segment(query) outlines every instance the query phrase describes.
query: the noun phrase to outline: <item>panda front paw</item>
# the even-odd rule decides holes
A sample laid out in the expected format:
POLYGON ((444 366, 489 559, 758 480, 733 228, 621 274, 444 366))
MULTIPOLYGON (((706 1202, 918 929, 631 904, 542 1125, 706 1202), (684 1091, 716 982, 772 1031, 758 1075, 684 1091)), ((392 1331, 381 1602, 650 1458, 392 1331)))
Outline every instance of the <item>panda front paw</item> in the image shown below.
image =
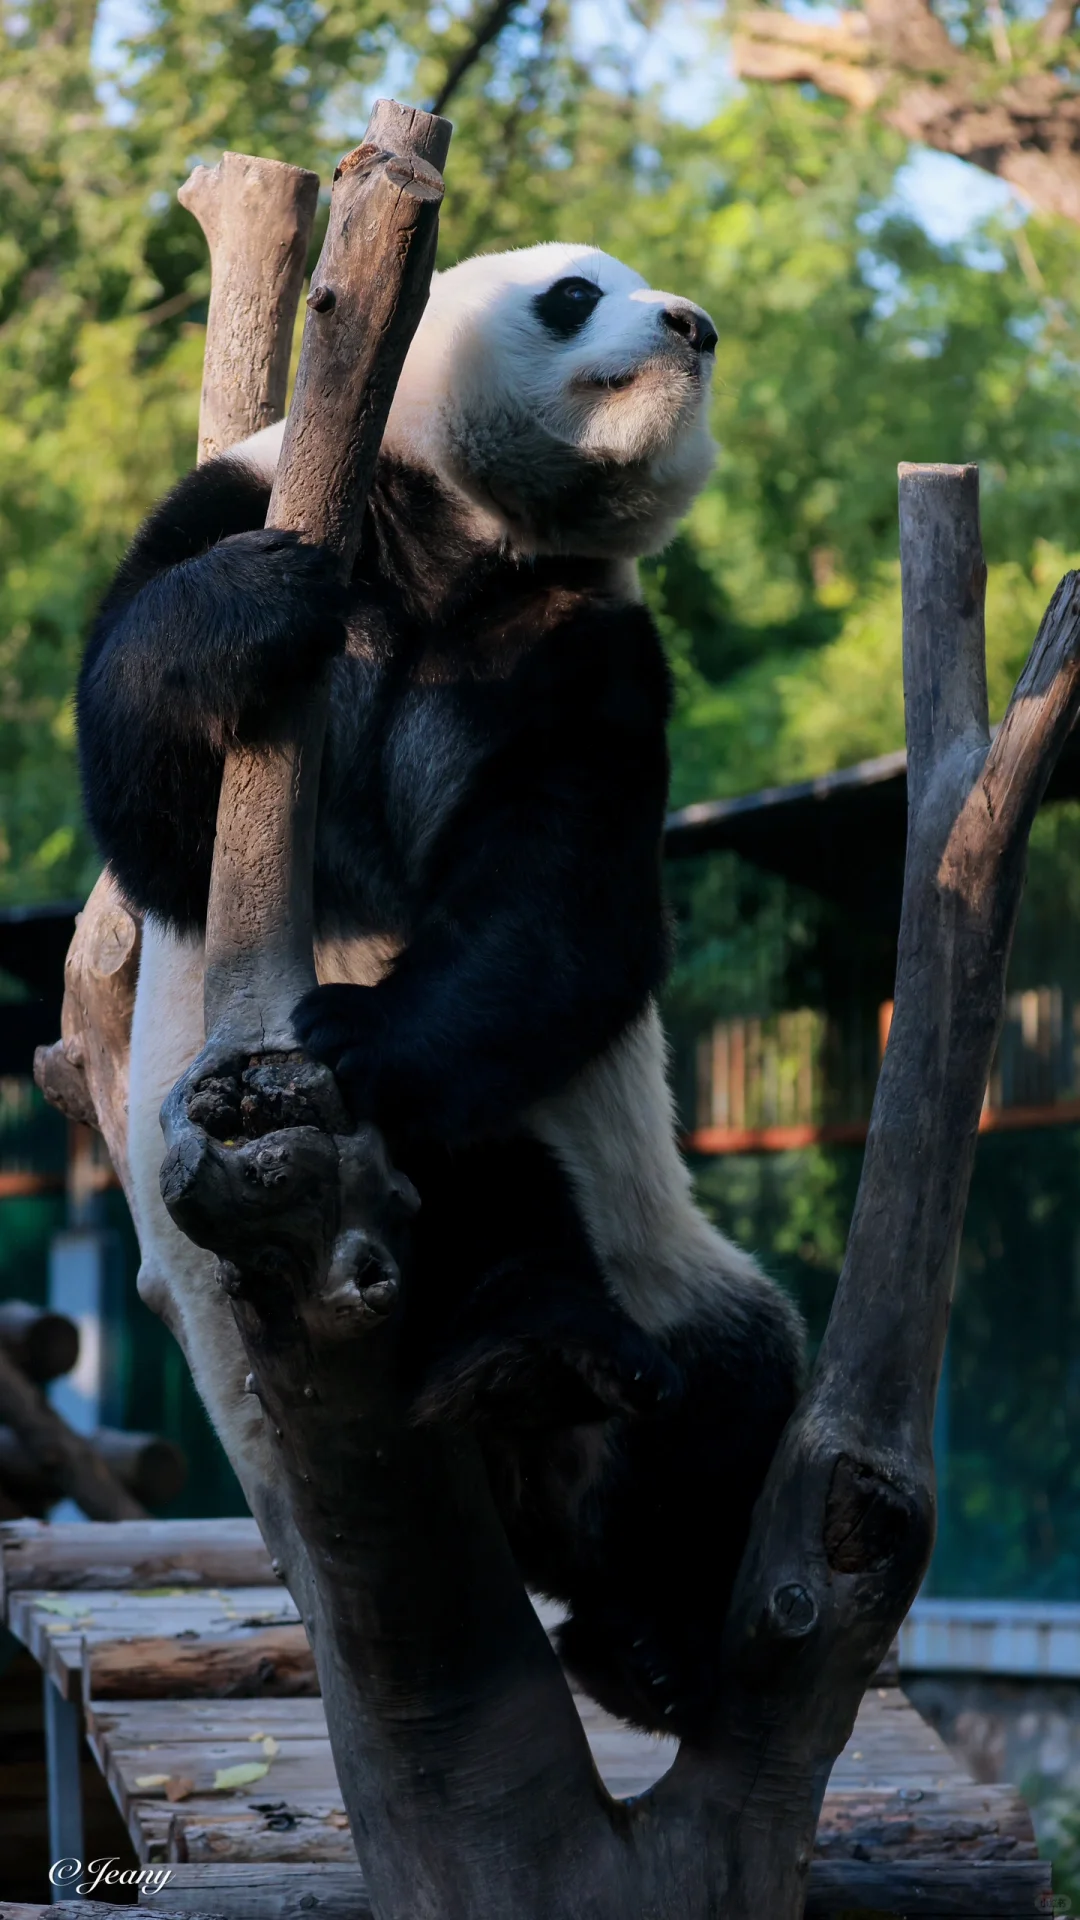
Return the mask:
POLYGON ((256 715, 264 708, 275 709, 283 697, 310 683, 329 659, 344 648, 350 597, 339 578, 334 557, 326 548, 305 542, 296 533, 283 529, 265 528, 234 535, 219 542, 198 564, 213 595, 213 617, 219 633, 236 634, 236 643, 230 650, 230 664, 239 681, 235 690, 243 708, 256 715))
POLYGON ((330 1067, 355 1119, 371 1119, 374 1100, 374 1068, 368 1036, 367 1016, 372 990, 347 983, 318 986, 303 997, 292 1013, 293 1034, 304 1053, 330 1067))

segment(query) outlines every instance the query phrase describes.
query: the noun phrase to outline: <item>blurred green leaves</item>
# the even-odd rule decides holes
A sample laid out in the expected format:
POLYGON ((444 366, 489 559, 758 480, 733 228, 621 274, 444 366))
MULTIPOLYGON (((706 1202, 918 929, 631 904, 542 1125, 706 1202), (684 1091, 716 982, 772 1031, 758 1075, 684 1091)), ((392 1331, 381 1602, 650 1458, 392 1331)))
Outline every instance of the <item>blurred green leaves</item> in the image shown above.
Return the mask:
MULTIPOLYGON (((720 330, 715 399, 717 474, 672 549, 647 568, 646 588, 671 646, 680 696, 673 740, 676 803, 795 777, 901 744, 895 515, 897 459, 978 459, 983 463, 994 701, 999 707, 1057 572, 1080 544, 1076 315, 1080 275, 1076 231, 1030 221, 1023 263, 1006 224, 988 227, 976 251, 935 246, 889 200, 902 142, 799 90, 740 94, 705 128, 673 123, 614 53, 590 70, 575 53, 568 0, 523 0, 450 106, 456 127, 441 258, 556 236, 593 241, 710 308, 720 330)), ((204 0, 148 0, 137 40, 104 70, 95 62, 94 9, 86 0, 30 0, 4 14, 0 49, 0 851, 0 900, 30 900, 79 892, 97 870, 78 807, 71 695, 82 636, 94 604, 139 516, 192 459, 208 277, 201 237, 173 196, 192 164, 231 146, 329 168, 360 128, 380 83, 429 99, 467 37, 469 15, 377 0, 288 0, 223 9, 204 0)))

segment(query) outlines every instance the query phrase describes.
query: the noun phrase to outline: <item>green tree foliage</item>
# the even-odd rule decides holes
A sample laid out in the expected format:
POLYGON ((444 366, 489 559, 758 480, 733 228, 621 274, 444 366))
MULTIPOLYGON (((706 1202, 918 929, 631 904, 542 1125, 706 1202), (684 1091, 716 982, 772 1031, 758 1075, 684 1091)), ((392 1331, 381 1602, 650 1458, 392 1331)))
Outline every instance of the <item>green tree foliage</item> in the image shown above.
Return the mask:
MULTIPOLYGON (((457 126, 442 257, 559 235, 594 240, 711 308, 720 328, 714 421, 721 449, 715 478, 672 549, 649 567, 647 587, 669 638, 681 695, 674 742, 677 802, 836 765, 900 743, 894 472, 896 459, 980 458, 984 465, 996 697, 999 702, 1053 576, 1078 539, 1076 236, 1049 223, 1029 227, 1023 264, 1007 229, 988 230, 978 253, 940 247, 889 209, 903 142, 826 101, 791 91, 734 97, 707 127, 679 125, 632 85, 631 55, 585 64, 575 56, 565 0, 526 0, 470 70, 451 107, 457 126)), ((474 19, 378 0, 281 0, 223 11, 200 0, 149 0, 137 42, 106 70, 96 56, 94 0, 27 0, 4 15, 0 73, 0 177, 6 210, 0 252, 0 900, 77 894, 96 871, 78 805, 71 692, 81 639, 94 603, 139 515, 192 458, 207 277, 202 237, 173 196, 190 166, 229 145, 329 168, 386 72, 399 91, 429 99, 468 40, 474 19)))

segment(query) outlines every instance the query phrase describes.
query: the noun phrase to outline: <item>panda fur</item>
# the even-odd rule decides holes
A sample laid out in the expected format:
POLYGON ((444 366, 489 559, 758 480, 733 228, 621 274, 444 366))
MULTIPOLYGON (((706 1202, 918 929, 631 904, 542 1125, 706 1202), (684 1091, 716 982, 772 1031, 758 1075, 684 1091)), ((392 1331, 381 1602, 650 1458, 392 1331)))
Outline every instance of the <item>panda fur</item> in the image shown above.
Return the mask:
POLYGON ((159 1103, 201 1045, 202 934, 222 760, 230 738, 269 738, 321 660, 333 659, 331 713, 321 786, 315 886, 318 989, 296 1009, 297 1037, 334 1068, 358 1116, 376 1120, 423 1197, 406 1290, 404 1355, 418 1418, 469 1422, 479 1430, 507 1533, 529 1584, 570 1607, 561 1645, 568 1666, 605 1707, 642 1726, 693 1735, 713 1691, 715 1647, 758 1489, 799 1390, 801 1323, 782 1293, 699 1213, 679 1154, 656 998, 668 959, 660 874, 669 684, 658 636, 637 590, 635 560, 662 547, 711 466, 706 404, 716 334, 707 315, 593 248, 548 245, 470 260, 436 277, 391 410, 351 587, 340 588, 326 555, 263 525, 283 427, 271 428, 184 480, 141 529, 102 606, 79 677, 80 752, 89 817, 124 892, 147 916, 132 1044, 129 1143, 145 1297, 167 1296, 198 1385, 244 1484, 274 1473, 256 1407, 242 1395, 243 1356, 208 1259, 175 1230, 159 1199, 159 1103))

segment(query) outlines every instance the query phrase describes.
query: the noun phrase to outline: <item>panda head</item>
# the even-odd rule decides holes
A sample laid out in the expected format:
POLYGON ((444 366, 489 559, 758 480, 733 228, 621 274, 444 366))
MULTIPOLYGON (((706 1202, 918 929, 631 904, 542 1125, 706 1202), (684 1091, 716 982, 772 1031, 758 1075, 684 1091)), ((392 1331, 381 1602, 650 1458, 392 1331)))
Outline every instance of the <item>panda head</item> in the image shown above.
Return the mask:
POLYGON ((388 452, 428 468, 470 501, 478 528, 524 552, 556 552, 631 558, 660 549, 706 479, 714 456, 706 417, 717 332, 704 310, 682 297, 650 289, 639 274, 595 248, 552 243, 468 260, 434 277, 430 299, 406 360, 383 443, 388 452))

